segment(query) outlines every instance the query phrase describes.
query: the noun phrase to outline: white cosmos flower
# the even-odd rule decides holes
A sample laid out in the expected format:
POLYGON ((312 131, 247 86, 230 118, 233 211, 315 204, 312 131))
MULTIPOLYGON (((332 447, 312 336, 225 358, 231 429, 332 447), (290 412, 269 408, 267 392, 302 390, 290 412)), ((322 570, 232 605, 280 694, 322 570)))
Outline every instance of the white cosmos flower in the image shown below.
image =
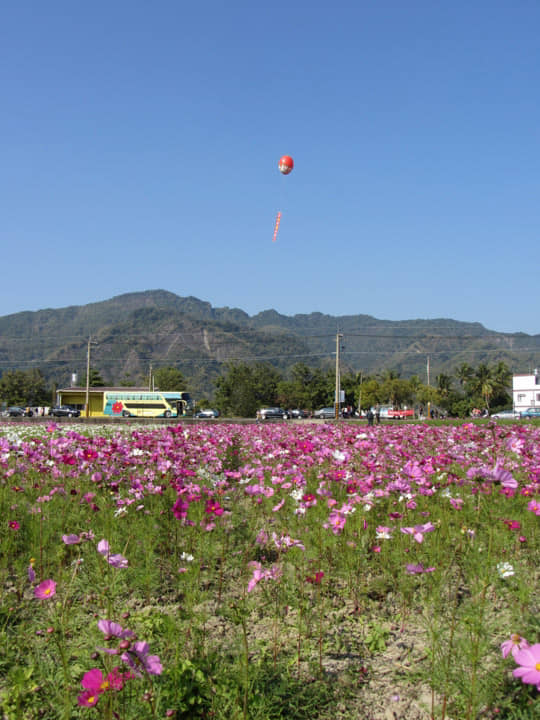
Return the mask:
POLYGON ((191 562, 194 560, 194 556, 188 553, 184 552, 183 552, 180 557, 181 559, 186 561, 187 562, 191 562))
POLYGON ((501 578, 505 578, 513 576, 515 573, 513 566, 507 562, 502 562, 497 564, 497 570, 501 578))

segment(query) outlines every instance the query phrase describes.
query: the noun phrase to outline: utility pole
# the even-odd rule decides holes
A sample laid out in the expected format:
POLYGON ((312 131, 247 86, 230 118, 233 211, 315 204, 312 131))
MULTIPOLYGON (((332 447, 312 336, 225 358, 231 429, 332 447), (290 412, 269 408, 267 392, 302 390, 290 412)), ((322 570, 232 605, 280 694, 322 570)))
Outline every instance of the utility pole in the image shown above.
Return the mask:
POLYGON ((358 406, 358 414, 360 418, 361 416, 361 407, 362 389, 363 375, 363 371, 360 371, 360 385, 359 389, 358 406))
POLYGON ((335 419, 339 419, 340 399, 341 392, 340 383, 340 340, 343 336, 338 332, 336 336, 336 369, 335 392, 335 419))
MULTIPOLYGON (((427 359, 427 385, 429 389, 430 387, 430 358, 428 354, 427 359)), ((428 395, 427 412, 427 416, 429 420, 431 417, 431 403, 428 395)))
POLYGON ((90 359, 91 345, 97 345, 97 342, 91 342, 91 335, 88 339, 87 352, 86 382, 85 407, 85 415, 88 419, 89 415, 89 394, 90 380, 89 376, 90 370, 90 359))
POLYGON ((149 379, 148 390, 151 391, 152 389, 152 363, 150 363, 149 372, 149 379))

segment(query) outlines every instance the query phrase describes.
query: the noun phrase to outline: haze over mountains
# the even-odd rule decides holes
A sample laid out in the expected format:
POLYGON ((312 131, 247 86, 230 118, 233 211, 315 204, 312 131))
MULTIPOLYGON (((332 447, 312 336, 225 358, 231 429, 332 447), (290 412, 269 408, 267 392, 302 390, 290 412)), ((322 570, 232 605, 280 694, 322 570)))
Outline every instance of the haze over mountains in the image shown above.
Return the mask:
POLYGON ((269 362, 284 371, 299 362, 314 366, 335 366, 336 334, 341 333, 340 353, 342 370, 371 374, 387 369, 398 371, 404 377, 416 374, 425 382, 428 356, 433 379, 440 372, 450 372, 465 361, 470 364, 506 362, 512 372, 525 372, 540 365, 540 335, 494 332, 477 323, 468 323, 447 319, 389 321, 362 314, 335 317, 319 313, 285 316, 271 309, 252 316, 237 308, 215 308, 209 303, 194 297, 181 297, 165 290, 150 290, 120 295, 104 301, 85 305, 18 313, 0 317, 0 370, 40 368, 46 378, 62 386, 68 385, 73 371, 82 377, 86 370, 88 339, 92 339, 91 366, 100 372, 107 384, 146 383, 151 367, 175 366, 184 373, 190 389, 199 395, 212 395, 213 381, 223 370, 225 362, 269 362))

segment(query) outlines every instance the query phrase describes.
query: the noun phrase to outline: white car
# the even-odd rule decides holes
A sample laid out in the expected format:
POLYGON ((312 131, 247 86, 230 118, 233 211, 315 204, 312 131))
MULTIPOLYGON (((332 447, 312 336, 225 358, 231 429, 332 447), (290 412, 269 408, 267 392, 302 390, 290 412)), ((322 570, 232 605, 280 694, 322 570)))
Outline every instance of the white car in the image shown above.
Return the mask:
POLYGON ((504 410, 491 415, 492 418, 499 419, 512 420, 520 418, 520 413, 516 411, 510 410, 504 410))

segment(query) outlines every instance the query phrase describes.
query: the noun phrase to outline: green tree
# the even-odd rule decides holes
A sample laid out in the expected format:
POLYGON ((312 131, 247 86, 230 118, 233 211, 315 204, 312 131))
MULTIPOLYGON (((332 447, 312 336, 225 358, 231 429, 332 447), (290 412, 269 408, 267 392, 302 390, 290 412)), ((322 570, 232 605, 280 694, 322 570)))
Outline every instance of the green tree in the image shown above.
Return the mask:
POLYGON ((383 402, 382 396, 381 387, 378 381, 375 377, 368 377, 363 379, 361 385, 358 385, 358 393, 360 398, 361 409, 367 409, 383 402))
POLYGON ((34 368, 26 371, 20 370, 6 371, 0 379, 0 399, 10 405, 35 406, 48 405, 50 397, 50 390, 47 386, 43 375, 39 369, 34 368))
POLYGON ((269 365, 259 363, 254 365, 250 365, 243 363, 228 363, 226 367, 226 372, 215 380, 216 390, 216 404, 222 413, 243 417, 253 417, 261 406, 276 404, 278 384, 282 378, 280 374, 276 369, 269 365))
POLYGON ((174 367, 164 367, 156 370, 153 374, 153 379, 155 388, 164 391, 177 391, 186 389, 186 384, 184 376, 179 370, 174 367))
POLYGON ((285 408, 292 408, 315 409, 333 402, 335 390, 335 371, 309 367, 303 363, 297 363, 291 368, 290 379, 279 381, 277 389, 276 402, 285 408))
POLYGON ((468 383, 470 382, 474 375, 474 370, 467 362, 463 362, 455 371, 455 375, 462 389, 465 389, 468 383))
POLYGON ((400 374, 391 370, 382 372, 380 378, 380 396, 381 400, 379 402, 388 403, 395 407, 400 407, 406 404, 411 405, 414 399, 414 395, 412 387, 409 381, 401 378, 400 374))
MULTIPOLYGON (((100 373, 96 368, 90 367, 89 372, 89 387, 104 387, 105 383, 100 373)), ((81 382, 81 386, 86 388, 86 372, 82 378, 81 382)))

